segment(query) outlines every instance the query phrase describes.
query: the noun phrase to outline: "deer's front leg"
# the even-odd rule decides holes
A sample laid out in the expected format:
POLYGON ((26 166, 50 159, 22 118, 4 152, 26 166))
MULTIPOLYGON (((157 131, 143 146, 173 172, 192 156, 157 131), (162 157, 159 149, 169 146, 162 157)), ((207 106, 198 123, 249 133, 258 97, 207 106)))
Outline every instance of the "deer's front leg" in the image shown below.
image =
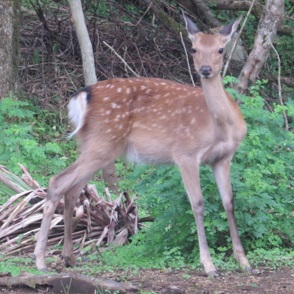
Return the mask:
POLYGON ((211 259, 207 242, 204 226, 204 205, 202 193, 200 185, 199 169, 199 165, 194 158, 181 158, 177 163, 180 169, 182 176, 183 181, 190 201, 196 222, 200 253, 200 261, 203 266, 205 271, 208 276, 218 276, 216 269, 211 259))
POLYGON ((247 271, 251 271, 251 268, 244 251, 238 232, 235 218, 234 213, 234 202, 232 189, 230 177, 230 162, 229 158, 217 163, 213 167, 213 169, 217 185, 220 193, 224 208, 226 212, 229 225, 231 240, 232 238, 233 250, 235 259, 237 260, 242 268, 247 271))

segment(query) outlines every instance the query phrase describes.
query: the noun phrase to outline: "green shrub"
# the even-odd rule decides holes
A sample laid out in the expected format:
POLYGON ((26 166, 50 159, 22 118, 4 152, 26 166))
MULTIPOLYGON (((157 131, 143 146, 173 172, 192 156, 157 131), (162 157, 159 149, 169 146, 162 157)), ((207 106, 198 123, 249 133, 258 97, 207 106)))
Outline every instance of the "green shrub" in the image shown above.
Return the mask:
MULTIPOLYGON (((239 231, 245 250, 267 249, 279 247, 291 248, 294 239, 293 194, 293 183, 291 179, 294 165, 292 152, 294 145, 294 134, 284 129, 284 122, 283 111, 287 111, 288 116, 293 116, 294 110, 294 103, 290 99, 284 107, 277 105, 272 105, 273 112, 266 110, 264 100, 259 94, 259 90, 263 87, 263 83, 259 83, 256 87, 252 88, 251 97, 247 97, 238 94, 234 90, 230 90, 231 95, 242 101, 241 108, 248 127, 248 133, 236 154, 231 169, 231 176, 235 199, 235 212, 239 231)), ((135 179, 142 172, 141 180, 136 187, 141 206, 157 219, 145 233, 141 242, 146 244, 145 251, 147 255, 152 253, 161 255, 175 248, 188 258, 194 257, 198 250, 197 233, 194 219, 177 167, 138 167, 134 175, 135 179)), ((205 201, 205 224, 208 242, 211 248, 220 253, 225 251, 230 253, 232 248, 228 228, 227 220, 211 170, 207 167, 201 167, 201 184, 205 201)))
POLYGON ((70 143, 66 142, 65 138, 60 138, 61 136, 58 130, 57 124, 54 125, 53 116, 46 111, 35 107, 31 102, 18 100, 14 97, 10 97, 0 100, 0 126, 1 130, 0 145, 0 164, 5 166, 13 172, 17 174, 21 173, 18 163, 24 164, 32 175, 41 185, 45 185, 48 178, 59 171, 66 166, 67 159, 72 155, 65 150, 74 148, 68 148, 70 143))

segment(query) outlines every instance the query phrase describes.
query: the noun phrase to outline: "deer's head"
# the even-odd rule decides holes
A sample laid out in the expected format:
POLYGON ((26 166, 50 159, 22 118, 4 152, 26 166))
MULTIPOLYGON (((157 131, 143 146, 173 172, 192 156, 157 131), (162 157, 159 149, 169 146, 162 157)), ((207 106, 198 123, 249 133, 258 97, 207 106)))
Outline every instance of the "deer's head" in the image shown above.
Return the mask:
POLYGON ((223 63, 223 59, 224 49, 226 45, 231 39, 233 35, 236 31, 242 17, 240 17, 226 26, 223 27, 217 34, 213 35, 206 34, 201 32, 191 19, 184 15, 184 18, 188 35, 192 43, 192 50, 194 65, 196 70, 202 78, 210 78, 219 74, 222 68, 223 63))

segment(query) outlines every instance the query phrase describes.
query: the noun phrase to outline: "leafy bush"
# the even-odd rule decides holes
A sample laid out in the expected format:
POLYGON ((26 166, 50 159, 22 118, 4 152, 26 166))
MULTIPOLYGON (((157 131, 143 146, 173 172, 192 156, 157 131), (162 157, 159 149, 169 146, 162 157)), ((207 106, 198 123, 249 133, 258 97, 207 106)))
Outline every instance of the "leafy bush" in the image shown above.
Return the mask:
MULTIPOLYGON (((279 247, 291 248, 294 239, 293 194, 293 183, 291 179, 294 165, 291 151, 294 147, 294 134, 283 129, 284 123, 283 111, 287 112, 290 118, 294 113, 294 103, 290 99, 286 106, 272 105, 273 111, 271 112, 265 109, 265 102, 258 92, 265 82, 261 82, 251 89, 251 97, 240 95, 230 88, 231 95, 242 101, 241 108, 248 126, 248 133, 234 159, 231 169, 232 182, 235 198, 235 212, 240 234, 245 250, 268 249, 279 247)), ((175 248, 188 258, 198 256, 198 246, 195 222, 178 170, 174 167, 138 167, 134 175, 135 179, 139 177, 139 173, 144 172, 141 180, 136 187, 140 200, 141 205, 157 219, 144 234, 143 238, 139 244, 146 243, 145 254, 161 255, 175 248)), ((226 216, 211 172, 208 167, 201 167, 201 181, 205 202, 205 224, 208 242, 211 248, 219 253, 232 251, 226 216)))
POLYGON ((64 155, 67 153, 68 143, 64 139, 61 145, 55 137, 60 137, 56 125, 52 124, 53 118, 51 114, 34 106, 31 102, 18 100, 13 97, 8 97, 0 101, 0 124, 1 128, 0 147, 0 164, 5 166, 13 172, 19 175, 20 171, 18 163, 20 163, 27 167, 34 178, 43 186, 48 178, 60 170, 65 167, 68 158, 64 155))

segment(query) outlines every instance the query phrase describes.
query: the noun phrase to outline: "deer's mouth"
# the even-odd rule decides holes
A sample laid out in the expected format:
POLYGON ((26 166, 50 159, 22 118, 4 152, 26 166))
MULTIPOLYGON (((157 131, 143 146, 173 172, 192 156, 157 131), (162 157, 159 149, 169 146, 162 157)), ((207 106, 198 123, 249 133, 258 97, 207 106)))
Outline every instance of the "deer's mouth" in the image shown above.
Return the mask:
POLYGON ((212 70, 211 66, 203 65, 205 66, 201 66, 200 71, 199 71, 202 78, 208 78, 212 77, 212 70))

